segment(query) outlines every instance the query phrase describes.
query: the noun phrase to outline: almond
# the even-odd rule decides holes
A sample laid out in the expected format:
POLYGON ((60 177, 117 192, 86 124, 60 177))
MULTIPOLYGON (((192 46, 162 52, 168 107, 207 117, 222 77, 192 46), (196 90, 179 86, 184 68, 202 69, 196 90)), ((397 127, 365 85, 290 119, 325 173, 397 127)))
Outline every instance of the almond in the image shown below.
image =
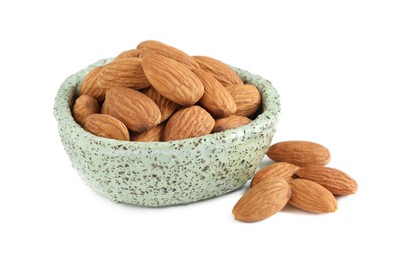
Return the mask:
POLYGON ((345 173, 337 169, 327 167, 317 166, 311 166, 309 167, 305 167, 300 169, 295 173, 298 177, 312 181, 320 184, 323 186, 335 195, 347 195, 356 193, 358 186, 355 180, 345 173))
MULTIPOLYGON (((337 202, 335 198, 332 193, 321 185, 317 183, 308 180, 302 179, 294 179, 290 184, 292 191, 292 195, 289 201, 289 204, 302 210, 314 213, 327 213, 336 211, 337 207, 337 202)), ((258 185, 253 188, 256 188, 259 184, 258 185)))
POLYGON ((219 132, 224 131, 245 125, 251 122, 251 121, 249 118, 240 116, 232 115, 229 116, 224 118, 216 119, 214 127, 213 132, 219 132))
POLYGON ((77 123, 83 126, 86 118, 88 115, 99 113, 100 111, 99 105, 96 99, 88 95, 83 94, 85 95, 82 95, 77 98, 73 107, 73 116, 77 123))
POLYGON ((129 129, 136 132, 143 132, 158 125, 161 119, 161 113, 155 102, 139 91, 130 88, 116 87, 107 90, 105 101, 102 108, 102 112, 113 116, 123 122, 127 127, 129 129))
POLYGON ((91 96, 95 98, 100 102, 104 100, 105 96, 106 90, 99 87, 98 84, 98 76, 100 71, 102 70, 103 66, 92 68, 89 72, 84 78, 81 85, 80 90, 80 95, 84 95, 85 94, 91 96))
POLYGON ((161 95, 170 100, 183 106, 189 106, 195 104, 202 96, 204 92, 204 88, 200 80, 197 76, 184 65, 175 60, 166 57, 161 55, 150 54, 143 57, 143 68, 146 76, 152 85, 161 95))
POLYGON ((125 141, 129 141, 129 132, 126 126, 119 120, 111 116, 102 114, 92 114, 87 117, 85 123, 85 127, 84 125, 85 130, 97 136, 125 141))
POLYGON ((160 42, 152 40, 148 40, 148 41, 141 42, 137 47, 139 49, 143 51, 143 56, 144 56, 148 53, 153 53, 164 56, 171 59, 175 60, 186 66, 188 69, 199 68, 199 66, 196 62, 193 57, 190 56, 184 52, 178 49, 160 42))
POLYGON ((195 61, 199 64, 200 68, 208 72, 215 78, 224 86, 230 85, 234 85, 243 84, 241 78, 237 75, 235 71, 233 70, 227 65, 218 60, 205 56, 194 56, 195 61))
POLYGON ((201 69, 193 69, 194 74, 199 78, 202 83, 204 87, 204 93, 199 102, 204 107, 215 117, 225 117, 234 114, 237 110, 236 106, 235 101, 225 87, 217 80, 210 74, 201 69))
POLYGON ((177 104, 162 96, 157 90, 152 87, 148 88, 144 91, 144 94, 153 100, 159 108, 161 113, 161 122, 163 122, 169 118, 175 111, 179 109, 180 106, 177 104))
POLYGON ((271 216, 281 210, 287 203, 291 195, 291 190, 287 181, 279 177, 271 177, 261 182, 256 186, 245 193, 239 201, 235 205, 232 212, 236 220, 247 222, 253 222, 262 220, 271 216))
POLYGON ((211 133, 214 126, 215 122, 211 115, 205 110, 199 106, 195 105, 187 108, 182 109, 178 111, 171 117, 167 123, 163 133, 163 141, 178 140, 202 136, 211 133))
POLYGON ((290 182, 295 172, 299 169, 301 169, 297 166, 289 163, 282 162, 278 162, 280 163, 274 163, 258 171, 252 179, 250 187, 253 187, 262 181, 268 178, 273 177, 280 177, 284 179, 289 182, 290 182))
POLYGON ((151 86, 145 75, 143 70, 142 63, 142 59, 138 58, 129 58, 120 58, 104 66, 104 68, 99 72, 98 79, 98 85, 100 88, 107 89, 114 87, 130 87, 136 89, 142 89, 151 86))
POLYGON ((144 132, 140 133, 136 133, 131 136, 131 141, 142 142, 161 142, 162 140, 162 134, 165 127, 165 124, 161 124, 144 132))
POLYGON ((330 154, 329 150, 325 147, 319 144, 311 142, 305 141, 288 141, 276 143, 270 147, 266 155, 271 159, 277 162, 286 162, 291 163, 297 165, 301 167, 310 166, 323 166, 327 164, 330 160, 330 154))
POLYGON ((128 50, 121 53, 117 56, 115 57, 114 61, 122 58, 139 58, 140 54, 141 54, 141 50, 137 49, 130 49, 132 50, 128 50))
POLYGON ((255 113, 259 109, 261 102, 261 96, 257 88, 252 85, 247 84, 245 85, 232 85, 226 86, 226 88, 233 98, 236 104, 237 110, 235 114, 241 116, 250 116, 255 113))

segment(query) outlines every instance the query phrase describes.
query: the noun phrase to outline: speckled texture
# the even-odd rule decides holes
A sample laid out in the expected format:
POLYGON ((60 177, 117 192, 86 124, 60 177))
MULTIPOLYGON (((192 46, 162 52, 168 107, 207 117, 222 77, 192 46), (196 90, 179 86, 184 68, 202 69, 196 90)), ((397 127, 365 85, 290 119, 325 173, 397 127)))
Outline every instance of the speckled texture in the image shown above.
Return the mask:
POLYGON ((148 143, 121 141, 97 137, 85 131, 72 118, 71 109, 80 87, 80 83, 89 70, 96 66, 103 65, 113 59, 104 59, 67 78, 58 91, 54 107, 54 114, 58 122, 59 133, 63 144, 73 166, 87 185, 100 194, 114 201, 146 206, 164 206, 189 203, 221 195, 239 188, 247 182, 253 175, 269 146, 276 129, 276 124, 280 110, 279 95, 270 82, 259 76, 253 75, 246 71, 233 67, 245 82, 257 86, 262 95, 262 108, 264 112, 257 117, 252 123, 239 128, 201 137, 177 141, 148 143))

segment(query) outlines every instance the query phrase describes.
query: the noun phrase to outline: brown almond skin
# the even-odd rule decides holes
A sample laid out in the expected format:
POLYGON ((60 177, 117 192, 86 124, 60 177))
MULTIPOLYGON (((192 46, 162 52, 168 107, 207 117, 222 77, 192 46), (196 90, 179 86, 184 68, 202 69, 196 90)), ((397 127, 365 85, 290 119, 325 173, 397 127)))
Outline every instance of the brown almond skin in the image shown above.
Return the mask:
POLYGON ((189 69, 199 68, 199 66, 192 56, 190 56, 184 52, 178 49, 163 43, 156 41, 152 40, 148 40, 148 41, 141 42, 137 47, 139 49, 143 51, 143 56, 145 56, 147 52, 148 53, 153 53, 167 57, 171 59, 173 59, 179 62, 185 66, 189 69))
POLYGON ((82 81, 80 89, 80 95, 87 95, 91 96, 95 98, 100 102, 104 100, 106 91, 105 89, 99 87, 98 82, 98 76, 100 72, 103 68, 103 66, 98 66, 89 71, 82 81))
POLYGON ((82 126, 83 126, 85 121, 86 117, 92 114, 95 114, 100 112, 100 108, 98 103, 96 99, 94 97, 87 95, 83 94, 85 95, 82 95, 77 98, 73 107, 73 116, 76 122, 82 126))
POLYGON ((161 113, 161 122, 163 122, 169 118, 172 114, 180 108, 181 107, 177 104, 162 96, 157 90, 152 87, 148 87, 143 93, 154 101, 159 108, 161 113))
POLYGON ((257 112, 261 104, 261 96, 257 88, 252 85, 246 84, 244 85, 232 85, 226 86, 226 88, 233 98, 236 104, 237 110, 235 114, 241 116, 245 116, 247 117, 252 115, 257 112))
POLYGON ((142 65, 142 59, 138 58, 119 58, 108 64, 103 67, 98 76, 98 85, 100 88, 107 89, 114 87, 128 87, 136 89, 141 89, 146 88, 150 86, 150 84, 144 73, 142 65))
POLYGON ((312 166, 323 166, 330 162, 330 154, 329 150, 325 147, 319 144, 311 142, 305 141, 286 141, 277 143, 271 146, 267 152, 267 156, 271 159, 276 162, 286 162, 291 163, 297 165, 301 167, 312 166))
POLYGON ((204 87, 204 93, 199 102, 204 107, 215 117, 226 117, 234 114, 237 110, 235 101, 225 87, 216 79, 209 73, 201 69, 192 69, 193 73, 200 79, 204 87))
POLYGON ((261 182, 256 186, 246 192, 233 208, 232 213, 235 219, 244 222, 253 222, 262 220, 273 215, 282 209, 287 203, 291 195, 291 190, 287 181, 279 177, 271 177, 261 182))
POLYGON ((122 58, 139 58, 140 54, 141 54, 141 50, 137 49, 130 49, 132 50, 128 50, 121 53, 117 56, 115 57, 114 61, 122 58))
POLYGON ((209 73, 220 82, 223 86, 232 85, 239 85, 243 84, 241 78, 237 75, 235 71, 233 70, 227 65, 218 60, 205 56, 193 56, 196 62, 199 64, 200 68, 204 70, 209 73))
POLYGON ((143 56, 143 68, 146 76, 152 85, 161 95, 175 103, 184 106, 190 106, 196 103, 203 96, 204 90, 203 85, 198 77, 184 65, 177 61, 161 55, 152 54, 143 56))
POLYGON ((144 132, 140 133, 136 133, 132 135, 131 141, 142 142, 161 142, 162 140, 162 134, 165 127, 165 124, 161 124, 144 132))
POLYGON ((210 133, 213 129, 215 122, 212 116, 204 109, 199 106, 195 105, 190 107, 184 108, 178 111, 171 117, 167 123, 163 133, 163 141, 179 140, 206 135, 210 133))
POLYGON ((121 121, 126 125, 128 129, 137 132, 143 132, 158 125, 161 120, 161 114, 157 105, 148 97, 139 91, 129 88, 119 87, 115 87, 108 90, 107 89, 106 98, 102 108, 102 112, 113 116, 121 121))
POLYGON ((240 116, 232 115, 229 116, 224 118, 216 119, 214 127, 213 132, 219 132, 224 131, 242 126, 250 123, 251 121, 249 118, 240 116))
POLYGON ((358 187, 357 182, 345 173, 337 169, 333 168, 318 166, 310 166, 308 167, 304 167, 296 171, 295 175, 303 179, 306 179, 318 183, 323 186, 335 195, 347 195, 356 193, 358 187))
POLYGON ((274 163, 258 171, 253 178, 250 185, 251 189, 253 187, 262 181, 268 178, 273 177, 279 177, 283 178, 287 181, 290 182, 295 172, 301 168, 297 166, 289 163, 284 162, 280 162, 278 163, 274 163))
MULTIPOLYGON (((290 185, 292 190, 292 195, 289 201, 289 204, 295 207, 311 213, 328 213, 336 211, 337 207, 337 202, 335 198, 332 193, 321 185, 317 183, 307 180, 298 178, 291 181, 290 185)), ((253 188, 256 188, 259 184, 258 185, 253 188)))
POLYGON ((111 116, 102 114, 92 114, 87 117, 85 123, 85 130, 97 136, 102 137, 125 141, 129 141, 130 138, 128 129, 126 127, 121 121, 111 116))

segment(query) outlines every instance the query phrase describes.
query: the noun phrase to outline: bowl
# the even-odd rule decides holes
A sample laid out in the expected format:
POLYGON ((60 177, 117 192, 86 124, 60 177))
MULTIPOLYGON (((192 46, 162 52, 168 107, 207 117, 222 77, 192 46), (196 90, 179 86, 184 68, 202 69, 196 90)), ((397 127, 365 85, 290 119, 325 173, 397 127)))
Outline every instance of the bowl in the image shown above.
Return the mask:
POLYGON ((137 142, 121 141, 99 137, 87 132, 73 120, 71 109, 78 94, 82 80, 87 73, 95 67, 109 63, 113 58, 103 59, 72 75, 65 80, 59 89, 55 100, 54 115, 58 123, 59 134, 63 145, 75 169, 86 184, 96 192, 113 201, 144 206, 156 207, 190 203, 225 194, 241 187, 252 177, 269 147, 274 133, 280 109, 279 95, 271 83, 261 77, 240 69, 232 67, 245 83, 252 84, 258 88, 262 97, 262 112, 249 124, 238 128, 194 138, 182 140, 165 142, 137 142))

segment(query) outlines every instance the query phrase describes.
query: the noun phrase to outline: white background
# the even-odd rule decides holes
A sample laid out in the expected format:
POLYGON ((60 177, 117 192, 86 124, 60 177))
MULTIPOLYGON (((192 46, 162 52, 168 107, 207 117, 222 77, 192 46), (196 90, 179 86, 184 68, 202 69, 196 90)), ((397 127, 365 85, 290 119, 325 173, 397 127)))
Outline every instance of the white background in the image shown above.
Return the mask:
POLYGON ((39 1, 1 1, 0 6, 0 111, 1 115, 0 138, 1 159, 0 178, 0 259, 365 259, 399 259, 398 243, 399 231, 399 148, 400 28, 400 9, 397 1, 171 1, 39 1), (207 55, 263 76, 272 82, 281 95, 282 112, 274 142, 293 139, 319 142, 331 149, 332 160, 329 166, 341 169, 359 181, 359 190, 357 194, 339 199, 339 210, 332 214, 320 215, 308 214, 290 207, 262 222, 248 224, 235 221, 231 214, 232 207, 249 186, 224 196, 189 205, 154 209, 112 203, 91 191, 74 171, 58 137, 56 122, 51 112, 57 89, 65 78, 101 58, 114 56, 124 50, 136 47, 139 41, 155 39, 177 47, 191 54, 207 55))

